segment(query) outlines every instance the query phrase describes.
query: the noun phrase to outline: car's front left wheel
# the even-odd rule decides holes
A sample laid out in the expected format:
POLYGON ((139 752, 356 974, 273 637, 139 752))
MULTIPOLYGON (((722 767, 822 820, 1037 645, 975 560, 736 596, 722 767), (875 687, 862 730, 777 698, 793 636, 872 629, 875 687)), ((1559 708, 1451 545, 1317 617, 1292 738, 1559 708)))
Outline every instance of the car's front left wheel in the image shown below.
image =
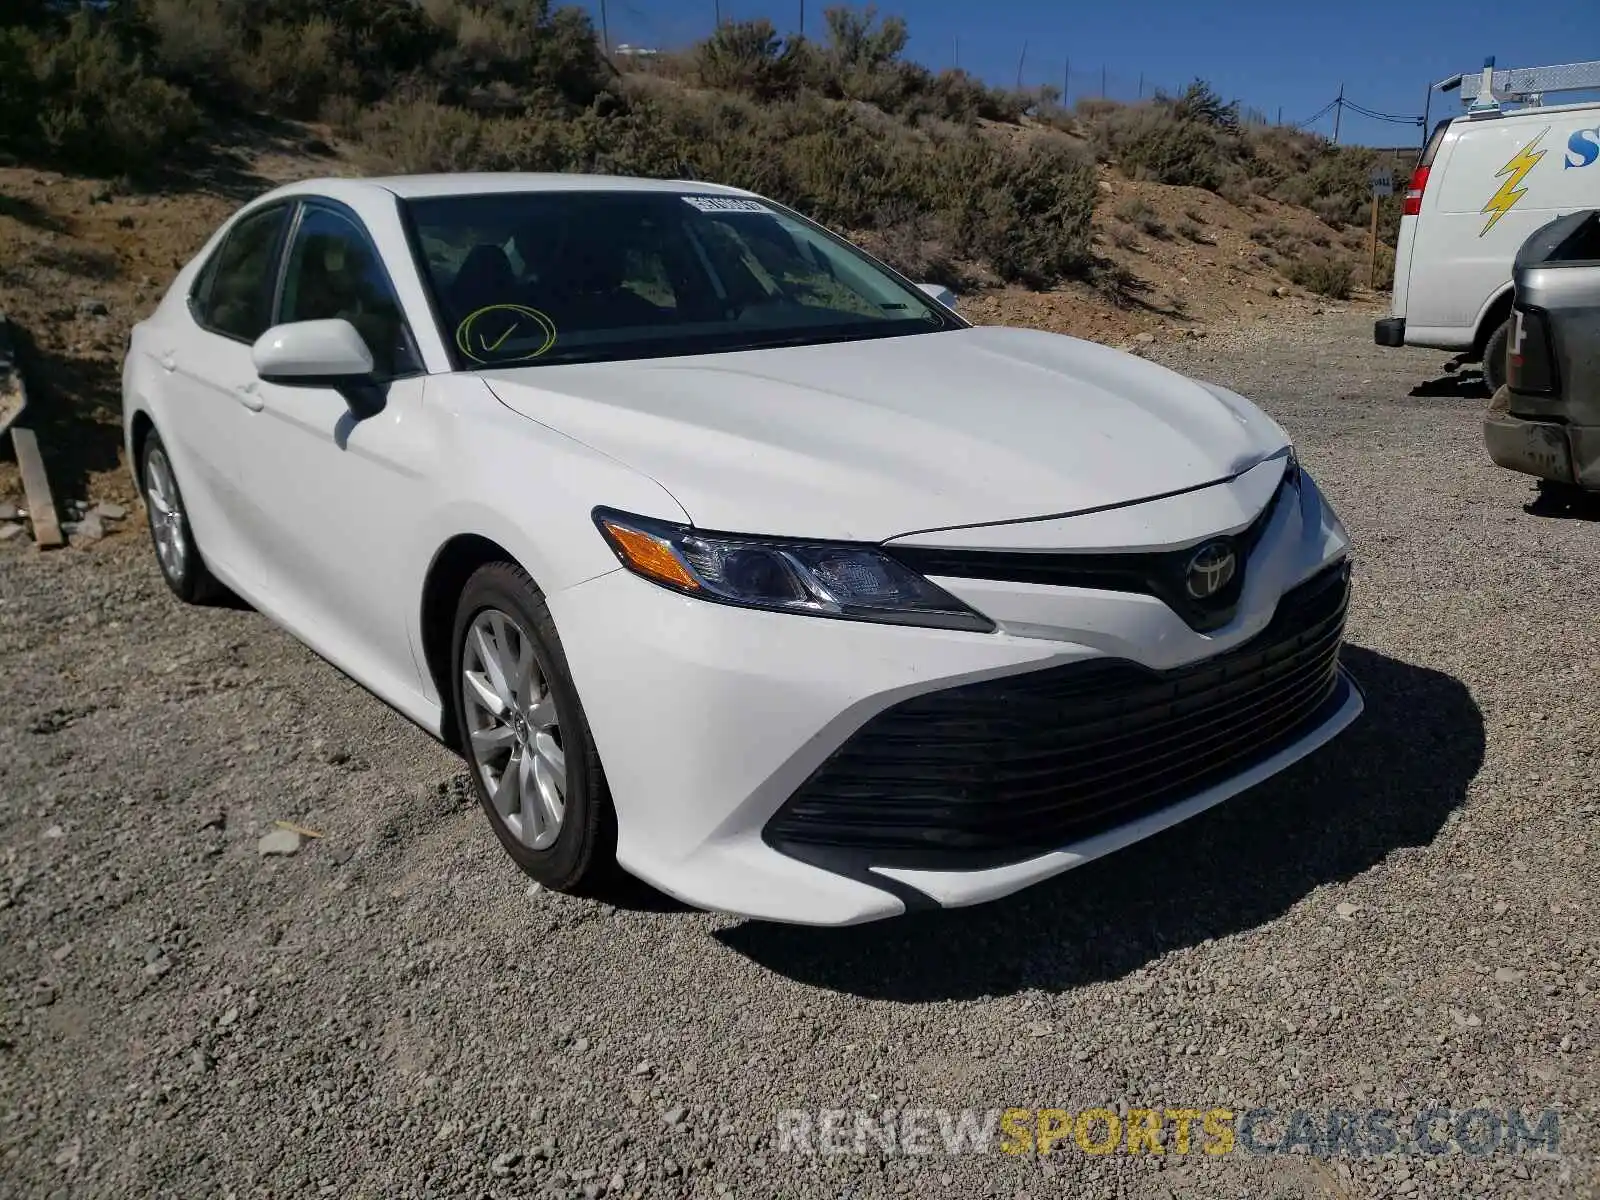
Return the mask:
POLYGON ((540 883, 557 891, 592 892, 608 881, 614 869, 615 819, 601 765, 557 635, 541 593, 526 573, 510 563, 490 563, 469 578, 458 603, 453 632, 452 674, 458 742, 469 764, 475 789, 497 837, 513 860, 540 883))

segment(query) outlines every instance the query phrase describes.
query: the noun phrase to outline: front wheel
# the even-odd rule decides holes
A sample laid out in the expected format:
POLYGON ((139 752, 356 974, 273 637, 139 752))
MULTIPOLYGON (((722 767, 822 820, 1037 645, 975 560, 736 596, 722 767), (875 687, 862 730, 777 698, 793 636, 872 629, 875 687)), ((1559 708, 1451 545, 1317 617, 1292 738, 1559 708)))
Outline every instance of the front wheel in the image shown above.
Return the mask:
POLYGON ((1509 320, 1501 324, 1490 336, 1485 346, 1482 363, 1483 377, 1492 395, 1496 392, 1507 382, 1507 357, 1510 329, 1509 320))
POLYGON ((554 625, 541 594, 524 571, 506 562, 479 567, 462 590, 454 623, 452 665, 458 742, 468 762, 476 792, 493 829, 508 854, 529 875, 552 890, 589 893, 608 880, 614 868, 615 818, 603 772, 554 625))

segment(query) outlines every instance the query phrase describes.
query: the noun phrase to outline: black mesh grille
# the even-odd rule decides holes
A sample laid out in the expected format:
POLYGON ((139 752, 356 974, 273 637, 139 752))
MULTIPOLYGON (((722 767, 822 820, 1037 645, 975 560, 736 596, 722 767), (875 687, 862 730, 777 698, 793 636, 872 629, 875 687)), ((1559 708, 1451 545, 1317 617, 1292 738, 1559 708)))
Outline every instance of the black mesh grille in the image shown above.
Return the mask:
POLYGON ((764 837, 779 849, 813 860, 841 853, 884 866, 973 869, 1024 860, 1184 799, 1269 756, 1317 723, 1342 699, 1336 666, 1349 594, 1349 567, 1341 562, 1284 595, 1268 628, 1242 647, 1183 668, 1160 673, 1122 659, 1100 659, 962 686, 910 699, 873 718, 816 770, 768 823, 764 837))

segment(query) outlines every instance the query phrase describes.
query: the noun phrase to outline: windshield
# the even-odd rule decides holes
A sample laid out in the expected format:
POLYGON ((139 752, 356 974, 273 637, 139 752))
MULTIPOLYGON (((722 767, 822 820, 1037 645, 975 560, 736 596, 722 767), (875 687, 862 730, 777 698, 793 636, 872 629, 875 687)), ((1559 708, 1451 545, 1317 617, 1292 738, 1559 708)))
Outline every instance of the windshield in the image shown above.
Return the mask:
POLYGON ((963 327, 960 321, 921 293, 813 223, 762 200, 689 193, 612 191, 497 193, 420 199, 406 205, 445 334, 463 368, 614 360, 764 348, 935 332, 963 327))

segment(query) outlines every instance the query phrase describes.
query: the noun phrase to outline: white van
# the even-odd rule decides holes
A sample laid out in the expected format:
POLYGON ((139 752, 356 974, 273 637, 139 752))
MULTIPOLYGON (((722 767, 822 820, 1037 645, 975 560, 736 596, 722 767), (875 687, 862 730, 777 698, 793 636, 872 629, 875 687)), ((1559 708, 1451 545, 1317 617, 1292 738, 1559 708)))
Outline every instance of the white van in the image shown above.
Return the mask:
POLYGON ((1504 383, 1507 324, 1512 302, 1512 264, 1519 247, 1534 230, 1560 216, 1600 205, 1600 101, 1547 107, 1535 106, 1502 111, 1494 108, 1441 121, 1435 128, 1406 191, 1397 247, 1391 316, 1376 322, 1373 336, 1378 345, 1429 347, 1458 352, 1456 364, 1481 361, 1491 391, 1504 383))

